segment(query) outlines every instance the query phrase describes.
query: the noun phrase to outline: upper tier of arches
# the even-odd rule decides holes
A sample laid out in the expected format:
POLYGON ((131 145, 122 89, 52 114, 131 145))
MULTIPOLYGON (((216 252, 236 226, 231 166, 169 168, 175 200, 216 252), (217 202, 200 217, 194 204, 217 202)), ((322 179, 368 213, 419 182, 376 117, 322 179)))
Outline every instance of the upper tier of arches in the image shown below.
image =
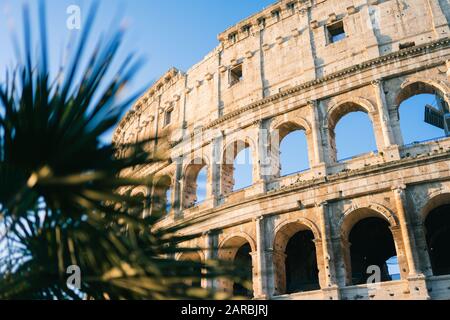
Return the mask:
MULTIPOLYGON (((221 204, 235 193, 248 188, 249 184, 239 185, 238 181, 249 181, 250 186, 260 185, 277 187, 282 179, 300 175, 299 179, 306 180, 332 174, 334 170, 342 170, 351 169, 354 162, 361 162, 360 166, 365 167, 372 164, 376 165, 387 161, 400 159, 402 155, 403 141, 401 127, 400 109, 405 101, 425 93, 433 96, 442 101, 442 107, 448 109, 449 101, 449 91, 446 81, 442 81, 413 78, 404 80, 400 85, 389 93, 384 92, 393 88, 377 83, 357 93, 374 92, 373 96, 338 99, 331 99, 326 103, 314 102, 294 111, 258 122, 252 127, 220 135, 209 144, 202 147, 200 152, 194 151, 195 156, 190 156, 178 166, 176 161, 170 168, 170 183, 166 183, 166 188, 172 188, 171 199, 167 199, 171 208, 177 198, 181 205, 181 209, 187 209, 207 203, 221 204), (339 158, 339 126, 343 119, 357 112, 367 119, 367 133, 350 128, 346 143, 355 149, 357 144, 364 146, 368 141, 360 137, 372 136, 375 149, 369 149, 367 154, 353 154, 347 159, 339 158), (301 132, 304 136, 303 144, 299 139, 292 141, 289 150, 295 150, 299 156, 303 155, 307 160, 303 167, 283 176, 283 158, 280 154, 283 150, 283 142, 291 136, 298 137, 295 132, 301 132), (200 202, 198 190, 205 190, 200 202), (245 151, 245 156, 237 157, 245 151), (201 170, 204 174, 199 178, 201 170)), ((439 139, 446 135, 442 129, 441 134, 433 138, 439 139)), ((424 108, 426 102, 419 99, 416 103, 421 103, 424 108)), ((423 114, 417 114, 416 117, 421 121, 423 114)))

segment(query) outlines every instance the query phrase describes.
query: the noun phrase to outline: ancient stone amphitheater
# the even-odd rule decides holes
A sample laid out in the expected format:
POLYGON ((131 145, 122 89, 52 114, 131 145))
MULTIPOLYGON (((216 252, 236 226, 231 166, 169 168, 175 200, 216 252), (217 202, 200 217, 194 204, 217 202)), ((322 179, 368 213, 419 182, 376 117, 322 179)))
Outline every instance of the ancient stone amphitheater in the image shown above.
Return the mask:
MULTIPOLYGON (((165 185, 170 192, 157 188, 131 190, 135 194, 167 196, 168 205, 158 227, 193 222, 183 232, 204 234, 188 245, 202 248, 198 253, 176 257, 180 259, 204 259, 217 258, 238 262, 242 268, 247 268, 254 287, 251 291, 229 281, 204 280, 200 285, 260 299, 450 299, 450 137, 404 145, 399 116, 399 106, 407 99, 423 93, 436 95, 447 112, 450 101, 450 4, 444 0, 282 0, 219 34, 219 46, 187 72, 171 69, 152 86, 125 117, 115 132, 114 141, 124 143, 157 137, 148 147, 151 152, 165 150, 169 161, 138 169, 125 174, 140 176, 155 174, 157 186, 165 185), (354 111, 364 111, 371 120, 378 150, 342 161, 336 159, 335 127, 342 117, 354 111), (280 174, 279 145, 284 137, 297 129, 306 133, 310 169, 286 177, 280 174), (238 153, 247 148, 251 149, 253 185, 242 190, 234 189, 234 161, 238 153), (197 177, 204 167, 207 171, 206 201, 197 201, 197 177), (388 273, 386 261, 396 256, 400 273, 396 279, 388 273)), ((161 209, 150 206, 145 209, 145 215, 161 209)))

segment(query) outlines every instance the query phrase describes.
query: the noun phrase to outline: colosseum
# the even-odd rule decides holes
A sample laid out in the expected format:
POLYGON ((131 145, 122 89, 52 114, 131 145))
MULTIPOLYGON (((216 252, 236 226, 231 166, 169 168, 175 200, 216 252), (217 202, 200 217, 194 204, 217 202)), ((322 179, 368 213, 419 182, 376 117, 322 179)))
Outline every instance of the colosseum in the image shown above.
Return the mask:
MULTIPOLYGON (((116 129, 113 140, 119 143, 127 143, 155 137, 147 146, 152 153, 164 150, 170 160, 137 169, 126 174, 137 176, 156 175, 155 184, 168 188, 138 188, 131 193, 150 197, 158 193, 168 202, 158 228, 189 222, 182 232, 203 235, 187 245, 200 248, 197 253, 176 257, 180 259, 220 259, 238 262, 247 269, 254 290, 246 289, 228 280, 202 280, 201 286, 247 295, 255 299, 373 300, 378 299, 450 299, 450 139, 448 135, 450 95, 450 3, 446 0, 281 0, 226 30, 218 36, 219 45, 186 73, 172 68, 151 86, 127 114, 116 129), (419 94, 434 94, 441 103, 441 110, 434 112, 436 124, 443 128, 443 135, 435 139, 409 144, 404 143, 399 108, 404 101, 419 94), (365 112, 372 125, 378 151, 338 160, 335 129, 342 117, 357 111, 365 112), (291 133, 300 130, 306 135, 309 169, 285 176, 280 173, 280 142, 291 133), (252 161, 252 185, 238 191, 235 187, 235 159, 242 150, 248 150, 252 161), (203 169, 207 173, 206 198, 198 201, 198 176, 203 169), (396 256, 399 270, 398 278, 387 273, 387 261, 396 256)), ((144 215, 161 209, 147 206, 144 215)))

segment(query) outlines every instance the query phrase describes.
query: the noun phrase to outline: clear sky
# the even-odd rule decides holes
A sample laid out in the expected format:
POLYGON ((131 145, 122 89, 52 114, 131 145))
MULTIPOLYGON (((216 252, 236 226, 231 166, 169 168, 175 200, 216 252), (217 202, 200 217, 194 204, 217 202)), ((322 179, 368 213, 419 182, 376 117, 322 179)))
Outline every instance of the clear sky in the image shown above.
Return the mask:
MULTIPOLYGON (((134 88, 138 88, 158 78, 173 66, 185 71, 198 62, 213 49, 218 45, 217 35, 240 20, 249 16, 276 1, 272 0, 164 0, 160 1, 152 0, 100 0, 100 9, 95 29, 93 40, 102 32, 109 29, 111 23, 118 25, 124 22, 127 26, 128 32, 123 52, 136 51, 148 61, 135 78, 134 88)), ((82 19, 87 14, 88 8, 92 0, 45 0, 48 9, 49 33, 53 63, 59 63, 62 49, 70 38, 70 32, 66 27, 66 21, 68 17, 66 10, 68 6, 75 4, 81 7, 82 19)), ((30 1, 18 0, 0 0, 0 74, 3 78, 5 65, 13 62, 15 58, 9 40, 9 25, 13 24, 16 28, 20 28, 21 22, 20 16, 22 4, 27 2, 32 3, 32 7, 36 7, 37 0, 30 1)))
MULTIPOLYGON (((276 0, 131 0, 100 0, 100 8, 93 35, 88 44, 92 47, 102 32, 110 31, 112 26, 127 25, 128 32, 121 56, 134 51, 148 60, 131 85, 132 90, 144 88, 173 66, 185 71, 198 62, 218 44, 217 35, 237 22, 264 8, 276 0)), ((343 118, 336 127, 336 139, 339 159, 377 150, 370 121, 364 113, 354 113, 343 118)), ((66 11, 67 7, 74 4, 80 6, 82 21, 92 0, 45 0, 48 13, 51 60, 54 69, 59 66, 64 48, 76 31, 69 31, 66 26, 67 15, 66 11)), ((14 55, 10 41, 11 29, 20 34, 22 4, 27 2, 32 4, 32 8, 36 8, 37 0, 0 0, 0 81, 4 79, 5 67, 13 64, 17 59, 14 55)), ((401 114, 403 135, 406 143, 442 136, 444 132, 423 123, 423 107, 425 103, 435 104, 432 96, 420 96, 409 100, 401 107, 401 114)), ((309 168, 305 137, 300 133, 294 133, 284 140, 281 147, 282 167, 281 175, 286 175, 309 168)), ((241 154, 238 160, 240 164, 236 166, 236 189, 240 189, 251 184, 251 164, 242 164, 242 159, 250 157, 241 154)), ((201 194, 199 201, 204 197, 204 187, 200 183, 201 194)), ((199 180, 206 181, 206 177, 202 173, 199 180)))

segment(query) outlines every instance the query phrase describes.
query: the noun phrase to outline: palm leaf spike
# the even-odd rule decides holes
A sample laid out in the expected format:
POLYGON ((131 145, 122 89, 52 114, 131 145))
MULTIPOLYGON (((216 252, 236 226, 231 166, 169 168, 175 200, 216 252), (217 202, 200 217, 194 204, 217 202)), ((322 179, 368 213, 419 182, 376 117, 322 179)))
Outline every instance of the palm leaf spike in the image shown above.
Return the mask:
POLYGON ((98 7, 98 2, 93 2, 70 63, 52 79, 49 70, 45 6, 42 0, 39 4, 40 52, 32 55, 32 32, 29 7, 24 7, 24 52, 20 56, 26 61, 7 73, 6 81, 0 85, 0 104, 3 109, 0 115, 0 210, 2 228, 0 235, 0 299, 82 299, 88 297, 95 299, 199 299, 225 297, 219 293, 189 286, 187 282, 198 279, 199 275, 186 270, 205 269, 207 278, 228 277, 240 281, 231 266, 225 263, 175 261, 174 255, 181 252, 197 251, 201 248, 185 248, 181 245, 201 235, 179 235, 184 225, 167 229, 153 230, 159 215, 141 218, 136 215, 142 208, 142 199, 116 190, 130 190, 137 186, 152 186, 152 176, 140 180, 121 174, 125 171, 159 161, 159 156, 144 151, 144 141, 127 145, 100 144, 100 137, 116 125, 120 116, 141 91, 120 102, 117 97, 143 62, 130 54, 110 81, 106 76, 114 65, 124 32, 120 29, 110 38, 101 40, 87 59, 87 68, 79 70, 85 56, 86 46, 98 7), (81 269, 81 289, 66 285, 67 267, 76 265, 81 269), (125 147, 133 151, 119 157, 115 156, 118 150, 125 147))

